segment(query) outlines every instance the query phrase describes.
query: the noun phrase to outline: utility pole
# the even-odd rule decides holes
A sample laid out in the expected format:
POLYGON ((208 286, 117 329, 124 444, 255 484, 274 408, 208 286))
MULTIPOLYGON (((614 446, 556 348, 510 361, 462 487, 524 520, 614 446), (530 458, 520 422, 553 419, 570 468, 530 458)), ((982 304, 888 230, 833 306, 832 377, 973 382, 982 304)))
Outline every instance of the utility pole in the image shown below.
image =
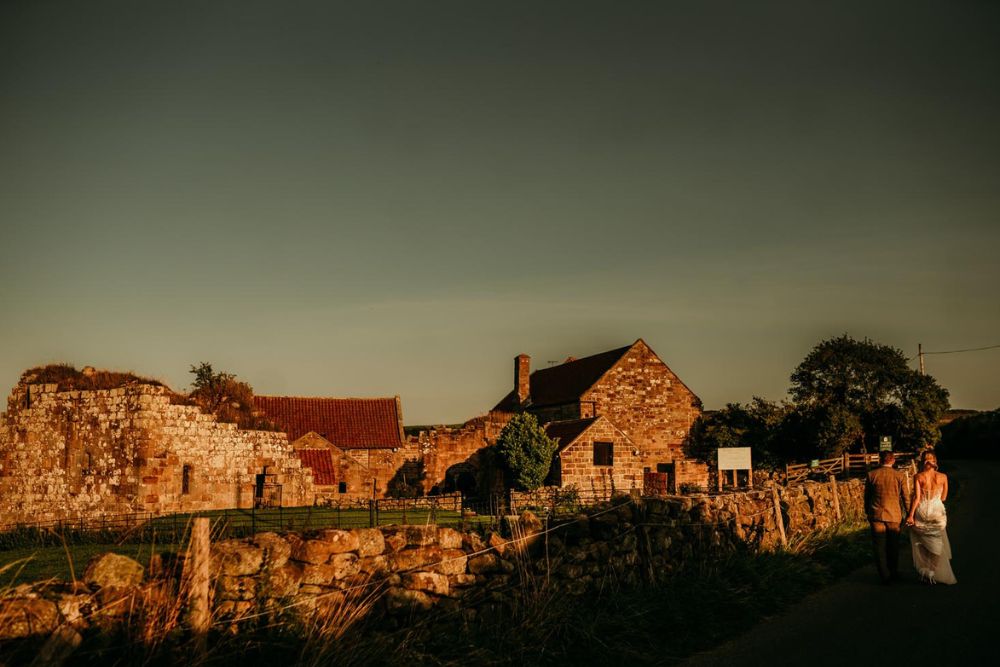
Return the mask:
POLYGON ((918 351, 919 367, 919 371, 921 375, 925 374, 924 359, 924 355, 922 351, 922 344, 918 343, 918 351))

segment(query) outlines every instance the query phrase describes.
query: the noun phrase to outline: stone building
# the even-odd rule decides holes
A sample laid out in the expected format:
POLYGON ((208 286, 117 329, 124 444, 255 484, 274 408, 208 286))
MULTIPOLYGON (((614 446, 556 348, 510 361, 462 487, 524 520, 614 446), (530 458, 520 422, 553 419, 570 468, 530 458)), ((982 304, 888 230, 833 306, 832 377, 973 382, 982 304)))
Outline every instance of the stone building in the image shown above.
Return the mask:
POLYGON ((626 491, 643 488, 643 468, 639 450, 626 434, 605 417, 598 417, 550 422, 545 427, 546 434, 558 443, 548 483, 566 487, 573 486, 585 493, 589 492, 595 496, 608 497, 615 491, 626 491))
MULTIPOLYGON (((616 429, 627 440, 603 440, 629 452, 628 456, 617 456, 612 467, 597 463, 604 454, 593 450, 589 470, 582 470, 582 447, 577 443, 565 454, 573 458, 572 477, 582 474, 587 485, 602 476, 632 484, 636 474, 655 472, 676 476, 682 467, 688 483, 699 483, 702 469, 683 458, 683 443, 693 424, 701 413, 701 401, 656 354, 643 340, 639 339, 631 345, 579 359, 570 358, 560 365, 531 372, 529 355, 515 357, 513 389, 493 408, 493 413, 531 412, 553 432, 565 429, 571 432, 587 421, 603 417, 602 424, 592 421, 578 437, 594 428, 611 432, 616 429)), ((562 440, 561 447, 571 444, 562 440)), ((568 485, 563 472, 563 485, 568 485)))
POLYGON ((302 468, 284 433, 240 429, 230 423, 221 423, 195 406, 182 404, 167 387, 132 382, 118 388, 59 391, 59 385, 22 382, 15 387, 0 420, 0 523, 50 520, 136 512, 162 513, 195 511, 279 503, 290 506, 314 503, 312 473, 302 468))
POLYGON ((259 412, 288 434, 292 447, 305 465, 314 471, 317 496, 322 500, 332 501, 381 497, 385 495, 389 482, 408 461, 418 460, 420 456, 415 445, 407 442, 404 435, 401 403, 398 396, 390 398, 343 398, 254 396, 254 405, 259 412))

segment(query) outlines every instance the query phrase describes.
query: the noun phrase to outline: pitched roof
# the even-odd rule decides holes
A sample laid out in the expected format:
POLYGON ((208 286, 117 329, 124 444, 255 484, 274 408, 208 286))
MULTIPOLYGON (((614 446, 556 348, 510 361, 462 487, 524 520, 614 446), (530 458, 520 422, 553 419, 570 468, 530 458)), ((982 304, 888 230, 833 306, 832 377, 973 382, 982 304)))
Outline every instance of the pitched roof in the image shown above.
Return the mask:
MULTIPOLYGON (((563 404, 577 400, 591 387, 632 348, 635 344, 579 359, 571 359, 560 365, 535 371, 530 376, 530 395, 531 405, 538 406, 563 404)), ((513 390, 492 409, 499 411, 511 411, 518 408, 517 393, 513 390)))
POLYGON ((287 433, 292 441, 310 432, 316 432, 341 449, 368 449, 400 447, 402 438, 400 426, 401 421, 397 398, 319 398, 264 396, 254 396, 255 408, 287 433))
POLYGON ((599 418, 584 418, 586 419, 568 420, 552 422, 545 425, 544 429, 548 437, 553 439, 558 440, 558 449, 561 451, 571 444, 599 418))
POLYGON ((336 472, 333 461, 332 452, 326 449, 297 449, 296 453, 302 462, 303 466, 310 468, 312 470, 314 483, 317 485, 332 485, 337 483, 336 472))

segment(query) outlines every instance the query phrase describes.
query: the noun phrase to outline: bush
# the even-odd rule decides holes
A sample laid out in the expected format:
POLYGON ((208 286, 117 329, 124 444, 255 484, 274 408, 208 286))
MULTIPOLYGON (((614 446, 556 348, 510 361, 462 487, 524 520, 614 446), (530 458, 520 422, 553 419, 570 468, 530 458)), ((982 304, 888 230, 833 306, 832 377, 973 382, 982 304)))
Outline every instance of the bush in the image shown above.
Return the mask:
POLYGON ((212 365, 205 361, 197 366, 192 366, 190 371, 195 377, 188 400, 206 412, 212 414, 221 422, 235 423, 239 428, 274 431, 280 430, 277 426, 255 411, 253 403, 253 389, 248 383, 238 380, 234 374, 214 371, 212 365))
POLYGON ((521 413, 512 418, 504 428, 498 438, 497 449, 500 459, 506 470, 511 475, 510 480, 516 488, 523 490, 534 490, 543 485, 551 467, 554 454, 557 448, 557 443, 548 437, 531 413, 521 413))

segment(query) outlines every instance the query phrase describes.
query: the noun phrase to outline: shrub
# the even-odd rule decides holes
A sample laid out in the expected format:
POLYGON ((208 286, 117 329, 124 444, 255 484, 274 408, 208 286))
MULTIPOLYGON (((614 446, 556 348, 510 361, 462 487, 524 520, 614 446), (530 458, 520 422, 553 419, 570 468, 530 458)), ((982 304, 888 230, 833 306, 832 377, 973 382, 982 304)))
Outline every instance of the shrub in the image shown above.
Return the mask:
POLYGON ((557 448, 557 443, 548 437, 531 413, 521 413, 511 419, 500 434, 497 444, 497 451, 505 468, 511 475, 510 480, 515 487, 524 490, 533 490, 543 485, 551 467, 553 456, 557 448))

